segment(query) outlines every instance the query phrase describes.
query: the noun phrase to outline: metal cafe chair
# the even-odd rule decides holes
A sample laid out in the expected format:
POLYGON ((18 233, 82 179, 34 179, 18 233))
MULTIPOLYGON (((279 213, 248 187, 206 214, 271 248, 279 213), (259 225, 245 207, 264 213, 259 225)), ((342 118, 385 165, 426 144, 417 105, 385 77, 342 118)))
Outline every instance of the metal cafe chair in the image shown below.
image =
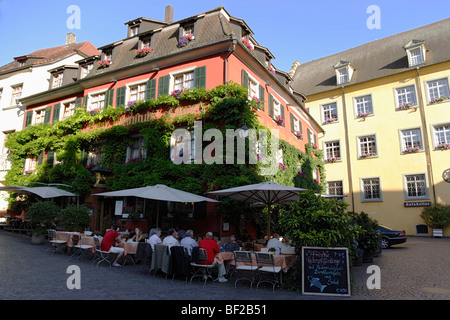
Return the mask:
POLYGON ((47 231, 48 237, 48 241, 50 245, 50 248, 47 249, 47 251, 52 251, 52 256, 57 250, 58 246, 65 246, 67 245, 67 241, 65 240, 58 240, 56 236, 56 230, 52 229, 48 229, 47 231))
POLYGON ((275 266, 274 261, 274 255, 270 253, 255 252, 256 258, 256 262, 259 267, 258 268, 259 280, 258 278, 257 289, 260 283, 267 282, 273 284, 273 291, 276 285, 282 283, 280 274, 281 270, 281 266, 275 266), (277 280, 279 276, 280 280, 277 280), (269 275, 269 277, 265 276, 269 275))
POLYGON ((234 273, 237 273, 238 277, 235 281, 235 289, 237 283, 242 280, 250 281, 250 288, 252 288, 253 283, 255 280, 255 273, 258 268, 257 266, 253 264, 252 251, 234 251, 234 258, 235 264, 234 273), (250 277, 246 276, 242 276, 242 275, 250 273, 250 277))
POLYGON ((197 261, 195 261, 191 262, 191 266, 193 267, 195 271, 193 275, 191 276, 190 283, 192 283, 192 280, 197 277, 202 277, 204 281, 204 286, 209 278, 210 279, 214 281, 214 279, 212 275, 212 269, 216 266, 212 264, 208 265, 206 263, 208 259, 206 250, 202 248, 196 247, 192 249, 192 256, 196 255, 195 251, 199 250, 198 251, 198 257, 197 261))

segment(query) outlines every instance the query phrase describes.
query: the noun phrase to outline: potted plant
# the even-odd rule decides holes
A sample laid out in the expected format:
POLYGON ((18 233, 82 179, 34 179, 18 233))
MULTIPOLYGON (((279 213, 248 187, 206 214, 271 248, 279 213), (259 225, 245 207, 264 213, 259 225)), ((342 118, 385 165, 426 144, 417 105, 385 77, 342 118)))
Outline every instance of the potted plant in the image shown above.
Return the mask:
POLYGON ((450 225, 450 205, 444 205, 437 203, 429 207, 424 208, 420 216, 422 217, 427 225, 433 229, 433 237, 443 237, 443 230, 446 226, 450 225))
POLYGON ((48 201, 40 201, 32 204, 29 208, 26 214, 26 218, 30 221, 33 227, 31 238, 31 244, 40 244, 44 243, 48 228, 52 228, 55 224, 60 208, 54 202, 48 201))
POLYGON ((373 219, 367 214, 363 212, 359 214, 354 212, 349 213, 350 220, 352 224, 360 226, 361 230, 358 236, 357 242, 357 246, 358 252, 362 252, 363 262, 373 262, 373 255, 379 252, 380 248, 381 236, 378 229, 378 225, 377 221, 373 219))
POLYGON ((61 224, 64 228, 64 230, 69 231, 77 231, 82 232, 89 226, 90 222, 90 217, 89 212, 90 212, 88 208, 84 206, 69 205, 61 211, 59 219, 61 224))

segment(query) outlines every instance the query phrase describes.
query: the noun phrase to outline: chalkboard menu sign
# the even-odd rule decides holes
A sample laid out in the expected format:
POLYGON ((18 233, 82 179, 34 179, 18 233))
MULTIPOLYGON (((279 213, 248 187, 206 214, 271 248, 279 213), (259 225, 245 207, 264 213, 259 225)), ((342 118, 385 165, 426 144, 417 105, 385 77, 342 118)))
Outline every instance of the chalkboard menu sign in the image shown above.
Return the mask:
POLYGON ((321 295, 344 296, 350 296, 350 282, 348 256, 348 248, 333 248, 311 247, 302 247, 302 269, 303 273, 302 282, 302 294, 321 295))

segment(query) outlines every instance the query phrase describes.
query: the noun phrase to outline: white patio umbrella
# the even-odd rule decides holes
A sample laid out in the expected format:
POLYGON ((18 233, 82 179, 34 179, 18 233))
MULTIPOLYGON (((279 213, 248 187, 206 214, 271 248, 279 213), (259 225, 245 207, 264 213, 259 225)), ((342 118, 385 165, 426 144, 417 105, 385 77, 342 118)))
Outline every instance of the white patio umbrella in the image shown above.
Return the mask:
MULTIPOLYGON (((116 191, 93 194, 95 196, 121 197, 130 196, 161 201, 182 202, 201 202, 205 201, 210 202, 219 202, 219 201, 206 197, 200 196, 195 194, 180 190, 169 187, 161 184, 157 184, 157 185, 138 188, 134 188, 116 191)), ((157 217, 157 226, 158 228, 159 212, 159 206, 158 204, 157 217)))
POLYGON ((73 193, 54 187, 47 186, 41 187, 37 187, 15 186, 3 186, 5 187, 0 187, 0 191, 6 191, 19 193, 26 194, 33 194, 37 195, 42 198, 46 198, 67 197, 77 196, 77 194, 73 193))
POLYGON ((277 184, 277 183, 270 181, 263 183, 248 185, 227 189, 209 192, 208 194, 227 196, 232 198, 238 201, 250 203, 260 203, 266 205, 268 209, 267 235, 270 235, 270 220, 271 206, 277 204, 285 204, 297 201, 299 200, 299 193, 306 191, 306 189, 277 184))

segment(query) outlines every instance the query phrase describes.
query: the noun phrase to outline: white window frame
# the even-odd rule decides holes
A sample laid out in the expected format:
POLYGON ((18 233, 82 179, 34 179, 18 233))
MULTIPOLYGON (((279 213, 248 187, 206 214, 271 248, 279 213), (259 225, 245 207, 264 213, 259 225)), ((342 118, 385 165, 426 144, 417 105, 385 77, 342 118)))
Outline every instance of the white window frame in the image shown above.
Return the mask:
POLYGON ((405 150, 410 147, 411 148, 419 146, 420 147, 420 151, 416 151, 419 152, 423 151, 423 141, 421 129, 419 127, 415 127, 413 128, 401 129, 399 130, 401 151, 403 154, 407 154, 412 153, 405 150), (415 139, 417 136, 419 140, 415 139))
POLYGON ((63 119, 63 120, 68 118, 72 116, 75 112, 75 100, 77 99, 71 99, 69 100, 63 101, 61 102, 62 110, 60 108, 60 113, 59 118, 61 118, 57 120, 59 120, 63 119), (66 108, 67 104, 69 107, 69 115, 66 116, 66 108))
POLYGON ((377 138, 376 134, 368 134, 370 135, 359 136, 357 137, 358 149, 358 159, 361 159, 378 157, 378 149, 377 138), (367 153, 366 152, 362 152, 362 148, 365 143, 367 146, 367 153), (372 138, 373 136, 373 141, 362 141, 362 139, 368 138, 372 138), (376 150, 371 150, 370 143, 374 143, 374 149, 376 150), (367 154, 368 152, 369 154, 370 155, 363 156, 363 154, 367 154), (375 153, 371 156, 370 153, 375 153))
POLYGON ((140 24, 135 24, 137 25, 130 26, 130 37, 132 37, 140 33, 140 24))
POLYGON ((126 104, 132 101, 138 102, 136 101, 141 101, 145 100, 146 96, 146 81, 139 81, 131 83, 130 83, 126 85, 126 104), (143 98, 141 99, 132 100, 131 95, 134 87, 137 87, 138 89, 137 95, 142 94, 143 94, 143 98), (139 87, 140 87, 143 86, 143 91, 139 91, 139 87))
POLYGON ((374 115, 374 113, 373 98, 371 94, 366 94, 368 95, 357 96, 359 97, 354 97, 354 106, 355 118, 362 118, 358 115, 363 112, 368 112, 368 116, 374 115), (367 98, 371 99, 369 100, 357 101, 360 99, 365 99, 367 98), (369 103, 370 103, 370 111, 371 112, 367 111, 369 103))
POLYGON ((408 50, 409 59, 410 65, 410 67, 419 65, 424 63, 425 62, 425 58, 423 54, 423 51, 422 46, 418 46, 420 47, 415 47, 408 50))
POLYGON ((102 110, 105 106, 106 100, 106 95, 107 89, 102 89, 104 90, 94 91, 96 92, 91 92, 87 95, 89 96, 88 101, 88 105, 86 111, 88 112, 93 111, 96 109, 102 110), (93 100, 94 102, 94 97, 98 96, 102 95, 103 95, 103 106, 94 108, 92 106, 93 100))
POLYGON ((360 178, 360 185, 361 189, 360 193, 361 197, 361 202, 379 202, 383 201, 382 188, 381 181, 381 177, 369 177, 365 178, 360 178), (366 182, 370 182, 371 192, 372 196, 374 192, 373 188, 377 185, 378 187, 379 198, 372 197, 370 198, 366 198, 365 187, 366 182), (377 182, 373 181, 375 180, 379 180, 377 182))
POLYGON ((146 142, 145 138, 141 135, 137 136, 130 137, 132 138, 132 140, 131 145, 127 147, 127 153, 126 162, 128 162, 132 160, 143 159, 147 157, 147 151, 145 147, 146 142))
POLYGON ((344 68, 337 69, 338 80, 338 84, 342 84, 350 82, 349 81, 349 72, 348 67, 344 67, 344 68))
POLYGON ((43 108, 34 109, 33 112, 33 123, 34 125, 43 124, 45 120, 46 108, 48 107, 45 107, 43 108))
POLYGON ((193 163, 195 159, 195 130, 184 127, 184 128, 181 127, 176 129, 182 130, 186 130, 189 132, 189 136, 190 140, 188 141, 189 140, 184 141, 185 137, 187 136, 181 134, 177 137, 173 134, 172 134, 170 142, 170 159, 173 163, 175 159, 174 151, 175 153, 175 148, 177 144, 183 144, 182 149, 179 151, 183 150, 183 155, 179 154, 177 158, 183 158, 184 156, 184 146, 190 146, 190 154, 189 163, 193 163))
POLYGON ((440 123, 442 124, 438 124, 432 125, 432 129, 434 148, 436 150, 441 150, 437 147, 442 143, 445 143, 450 144, 450 123, 440 123), (443 135, 443 141, 440 141, 442 140, 438 138, 438 133, 441 134, 439 133, 441 132, 437 132, 437 128, 444 128, 442 133, 443 135))
POLYGON ((404 194, 404 200, 424 200, 429 199, 429 192, 428 181, 426 173, 415 173, 413 174, 403 174, 404 194), (422 183, 423 184, 422 188, 424 188, 424 194, 418 196, 416 195, 409 195, 409 189, 408 185, 411 184, 409 183, 414 184, 415 192, 416 193, 418 192, 419 186, 418 188, 418 183, 422 183), (411 181, 407 182, 409 177, 415 177, 415 181, 411 181), (423 176, 423 179, 417 180, 418 177, 422 178, 423 176))
POLYGON ((12 91, 11 98, 11 102, 10 106, 16 106, 20 103, 18 101, 21 97, 23 93, 23 83, 19 84, 13 85, 11 87, 12 91), (19 91, 14 91, 17 89, 19 89, 19 91))
MULTIPOLYGON (((195 66, 181 70, 178 70, 174 72, 169 73, 170 79, 170 84, 169 86, 170 90, 169 94, 178 89, 175 89, 175 81, 177 77, 183 76, 183 85, 181 89, 185 90, 184 84, 186 80, 185 78, 186 74, 192 74, 192 78, 193 79, 189 80, 192 84, 191 88, 195 88, 194 87, 194 70, 196 69, 196 66, 195 66)), ((190 88, 186 88, 189 89, 191 89, 190 88)))
POLYGON ((432 104, 432 100, 443 97, 444 96, 448 98, 450 98, 450 93, 448 76, 443 78, 431 80, 425 82, 428 100, 428 104, 432 104), (445 81, 446 83, 442 85, 438 84, 437 89, 437 95, 439 96, 432 95, 430 89, 430 84, 437 83, 441 82, 439 81, 445 81), (441 93, 441 89, 445 91, 441 93))
POLYGON ((331 102, 333 103, 329 103, 321 105, 322 123, 322 124, 326 124, 333 123, 338 121, 338 117, 337 102, 331 102), (335 115, 335 117, 332 116, 335 115))
POLYGON ((62 86, 63 82, 64 73, 63 71, 59 71, 52 74, 52 88, 57 88, 62 86))
POLYGON ((279 148, 277 151, 276 155, 276 159, 277 163, 285 164, 284 163, 284 156, 283 149, 279 148))
POLYGON ((98 165, 101 163, 104 153, 104 144, 100 143, 99 144, 91 145, 88 156, 87 165, 98 165))
POLYGON ((34 170, 37 168, 37 164, 38 162, 39 156, 31 155, 26 157, 25 163, 24 172, 32 170, 34 170))
POLYGON ((329 141, 323 142, 323 147, 325 162, 329 162, 328 163, 342 160, 341 148, 340 144, 340 140, 332 140, 334 141, 329 141), (336 160, 332 161, 333 157, 336 160))
POLYGON ((344 201, 344 193, 343 180, 334 180, 330 181, 327 181, 327 194, 337 196, 342 196, 340 197, 336 197, 337 201, 338 200, 344 201), (331 186, 329 185, 331 184, 335 184, 335 185, 331 186), (340 185, 336 185, 337 182, 337 184, 341 184, 340 185))
POLYGON ((93 68, 93 63, 88 63, 90 64, 83 65, 81 68, 81 74, 80 78, 82 79, 86 77, 93 68))
POLYGON ((273 117, 276 118, 278 116, 282 117, 281 116, 281 104, 274 96, 273 98, 273 117))
POLYGON ((417 105, 417 99, 416 88, 414 84, 411 84, 411 85, 399 87, 394 89, 395 95, 396 109, 401 111, 400 107, 405 104, 409 103, 413 103, 414 104, 410 107, 416 107, 417 105), (408 89, 412 88, 413 92, 406 92, 408 89), (406 91, 404 92, 398 92, 401 91, 404 90, 406 91), (401 99, 402 101, 399 100, 401 99))

